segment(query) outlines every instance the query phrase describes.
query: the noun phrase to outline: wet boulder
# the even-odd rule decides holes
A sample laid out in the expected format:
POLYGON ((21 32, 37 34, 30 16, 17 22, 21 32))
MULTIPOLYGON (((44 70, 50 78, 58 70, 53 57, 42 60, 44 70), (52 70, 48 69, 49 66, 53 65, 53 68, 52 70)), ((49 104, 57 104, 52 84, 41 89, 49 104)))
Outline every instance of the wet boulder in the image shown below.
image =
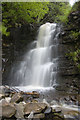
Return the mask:
POLYGON ((10 102, 13 103, 18 103, 22 101, 23 101, 23 96, 19 93, 15 93, 12 97, 10 102))
POLYGON ((17 104, 15 104, 16 112, 15 117, 18 118, 23 119, 24 117, 24 108, 25 104, 21 102, 17 104))
POLYGON ((16 111, 15 107, 13 107, 15 106, 9 103, 5 100, 2 100, 1 105, 0 103, 0 107, 2 107, 2 117, 5 118, 11 118, 15 115, 16 111))
POLYGON ((33 113, 40 113, 46 109, 47 107, 48 106, 44 103, 27 103, 24 109, 24 114, 27 115, 29 115, 33 110, 33 113))

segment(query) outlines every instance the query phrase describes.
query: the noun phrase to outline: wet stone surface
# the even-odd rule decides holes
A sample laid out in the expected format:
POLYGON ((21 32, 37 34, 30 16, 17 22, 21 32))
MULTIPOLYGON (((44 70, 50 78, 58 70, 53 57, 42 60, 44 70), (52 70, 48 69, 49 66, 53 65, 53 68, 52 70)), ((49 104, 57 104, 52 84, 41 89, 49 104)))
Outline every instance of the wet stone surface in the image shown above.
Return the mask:
MULTIPOLYGON (((80 95, 76 94, 66 94, 63 92, 62 91, 57 94, 55 90, 55 94, 54 95, 54 91, 47 91, 42 93, 40 92, 35 91, 29 92, 21 92, 16 91, 16 88, 13 90, 9 87, 7 85, 7 89, 9 88, 10 91, 13 91, 8 94, 10 95, 7 98, 6 93, 9 91, 4 92, 4 96, 5 97, 2 97, 1 98, 0 103, 0 108, 2 108, 2 120, 7 119, 7 118, 11 120, 12 119, 22 119, 24 120, 29 119, 33 120, 37 119, 42 120, 68 120, 64 117, 69 115, 74 116, 74 118, 73 120, 78 120, 76 119, 79 115, 80 117, 80 109, 78 109, 79 107, 77 105, 80 98, 80 95), (52 96, 53 94, 53 98, 52 96), (21 99, 22 98, 24 99, 21 99)), ((3 93, 1 93, 1 96, 3 95, 3 93)))

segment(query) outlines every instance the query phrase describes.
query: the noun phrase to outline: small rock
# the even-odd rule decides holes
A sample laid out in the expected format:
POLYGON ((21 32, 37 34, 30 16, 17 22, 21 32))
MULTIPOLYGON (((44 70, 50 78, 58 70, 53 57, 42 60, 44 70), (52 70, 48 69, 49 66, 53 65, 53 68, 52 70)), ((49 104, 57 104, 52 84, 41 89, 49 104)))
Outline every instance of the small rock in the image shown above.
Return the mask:
POLYGON ((25 116, 26 115, 27 115, 31 113, 33 111, 35 113, 40 113, 44 110, 46 109, 47 105, 44 103, 27 103, 24 109, 25 116))
POLYGON ((35 91, 33 91, 32 94, 33 94, 33 98, 39 98, 39 93, 35 91))
POLYGON ((45 111, 44 113, 46 114, 50 114, 52 112, 52 108, 50 107, 48 107, 45 111))
POLYGON ((21 94, 19 93, 15 93, 12 97, 10 102, 12 103, 16 102, 14 103, 18 103, 24 100, 23 99, 23 98, 21 94))
POLYGON ((5 95, 4 94, 0 94, 0 100, 3 98, 5 98, 5 95))
POLYGON ((57 101, 53 100, 53 102, 52 100, 50 104, 53 105, 57 105, 58 104, 57 101))
POLYGON ((27 118, 33 118, 34 113, 32 112, 34 111, 32 111, 27 118))
POLYGON ((5 99, 9 104, 11 100, 11 97, 6 97, 5 99))
POLYGON ((34 118, 37 119, 41 119, 45 118, 45 114, 43 113, 39 113, 41 114, 37 114, 33 115, 33 120, 34 118))
POLYGON ((56 107, 54 110, 55 112, 60 113, 62 112, 60 111, 62 111, 60 107, 56 107))
POLYGON ((39 93, 35 91, 31 92, 29 92, 23 93, 23 94, 31 96, 34 98, 39 98, 39 93))
POLYGON ((37 103, 38 103, 38 100, 32 99, 32 101, 30 102, 37 103))

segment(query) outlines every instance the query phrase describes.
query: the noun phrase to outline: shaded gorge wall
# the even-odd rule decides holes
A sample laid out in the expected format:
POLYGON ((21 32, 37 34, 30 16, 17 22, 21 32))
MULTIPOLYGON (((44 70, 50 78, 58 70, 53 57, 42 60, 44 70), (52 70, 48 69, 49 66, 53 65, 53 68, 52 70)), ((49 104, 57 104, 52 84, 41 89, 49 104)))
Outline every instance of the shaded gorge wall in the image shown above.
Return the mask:
MULTIPOLYGON (((13 65, 13 64, 18 62, 19 63, 22 59, 24 57, 22 57, 26 51, 28 51, 31 46, 32 45, 30 45, 32 41, 36 39, 36 34, 38 33, 37 29, 38 31, 38 26, 36 25, 33 26, 32 24, 25 24, 27 25, 19 26, 16 28, 12 28, 9 30, 11 34, 9 35, 11 36, 7 37, 3 36, 2 49, 3 53, 2 56, 2 60, 3 68, 2 66, 3 77, 2 84, 7 84, 9 83, 9 79, 8 77, 10 73, 11 69, 13 65)), ((33 47, 35 46, 34 44, 33 47)))

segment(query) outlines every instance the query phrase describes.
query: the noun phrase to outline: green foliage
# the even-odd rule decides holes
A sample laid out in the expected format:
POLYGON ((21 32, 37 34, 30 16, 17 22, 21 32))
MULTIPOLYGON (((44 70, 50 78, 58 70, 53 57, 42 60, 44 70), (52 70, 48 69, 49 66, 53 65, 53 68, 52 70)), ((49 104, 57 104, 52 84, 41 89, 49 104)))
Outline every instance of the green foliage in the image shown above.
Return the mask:
POLYGON ((78 40, 78 36, 80 35, 80 32, 72 31, 71 30, 70 35, 71 37, 76 40, 77 38, 78 40))
POLYGON ((48 12, 49 9, 47 5, 50 3, 48 2, 4 2, 6 3, 2 3, 2 8, 3 24, 3 28, 2 28, 4 32, 2 33, 6 35, 6 31, 7 29, 5 28, 8 28, 12 26, 16 26, 16 24, 20 24, 31 23, 39 23, 42 18, 43 20, 44 15, 48 12))
POLYGON ((71 52, 67 55, 72 58, 74 62, 79 69, 80 71, 80 49, 78 49, 74 52, 71 52))
POLYGON ((49 9, 50 7, 49 14, 50 15, 48 15, 53 22, 57 22, 58 24, 58 22, 62 23, 66 23, 67 22, 67 18, 70 12, 71 8, 69 4, 70 3, 64 2, 53 2, 49 4, 49 9))
POLYGON ((10 32, 7 32, 7 26, 6 28, 3 24, 2 27, 2 31, 1 29, 2 33, 3 34, 7 36, 11 35, 10 34, 10 32))
POLYGON ((6 31, 2 33, 5 34, 7 29, 5 28, 8 28, 12 26, 15 26, 16 28, 16 24, 21 24, 32 23, 36 23, 43 22, 45 18, 46 15, 47 17, 46 16, 47 20, 45 22, 49 21, 50 22, 66 22, 67 18, 70 8, 69 4, 65 2, 6 2, 2 3, 2 8, 3 24, 4 24, 3 31, 6 31))

